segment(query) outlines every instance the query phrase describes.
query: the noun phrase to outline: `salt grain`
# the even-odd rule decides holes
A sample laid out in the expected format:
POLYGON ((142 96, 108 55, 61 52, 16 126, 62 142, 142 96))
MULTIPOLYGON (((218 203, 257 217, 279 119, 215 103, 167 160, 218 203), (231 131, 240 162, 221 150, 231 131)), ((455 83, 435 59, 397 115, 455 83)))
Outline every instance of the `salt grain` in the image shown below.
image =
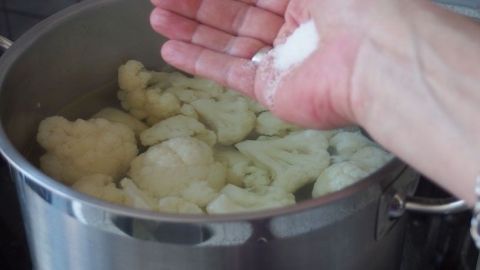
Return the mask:
POLYGON ((277 46, 273 49, 274 67, 279 71, 285 71, 301 63, 313 53, 317 49, 319 41, 318 33, 313 20, 309 20, 309 21, 300 25, 287 39, 285 43, 277 46))

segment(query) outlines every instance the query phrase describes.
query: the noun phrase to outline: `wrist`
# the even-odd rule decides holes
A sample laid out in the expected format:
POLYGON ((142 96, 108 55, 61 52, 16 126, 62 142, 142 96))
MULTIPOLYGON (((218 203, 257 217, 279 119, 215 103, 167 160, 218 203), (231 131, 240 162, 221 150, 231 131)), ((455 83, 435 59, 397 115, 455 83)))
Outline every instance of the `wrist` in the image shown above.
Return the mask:
POLYGON ((471 204, 474 200, 474 180, 479 171, 480 135, 480 126, 474 118, 480 114, 478 88, 480 69, 478 69, 480 45, 479 27, 467 20, 420 1, 417 7, 405 7, 403 13, 408 12, 408 18, 400 19, 393 17, 391 25, 380 27, 370 33, 362 45, 358 54, 356 70, 352 79, 351 105, 357 122, 368 131, 376 141, 448 190, 471 204), (461 48, 461 58, 455 48, 461 48), (394 38, 393 33, 398 34, 398 39, 394 38), (385 29, 396 30, 390 32, 385 29))
POLYGON ((378 128, 378 122, 386 110, 392 110, 391 106, 398 103, 396 95, 407 89, 416 90, 410 93, 412 98, 419 92, 426 90, 421 77, 423 71, 418 68, 418 54, 416 45, 421 38, 416 31, 416 26, 422 26, 423 17, 417 10, 430 9, 432 4, 428 1, 409 1, 405 2, 391 1, 378 1, 382 4, 369 15, 369 19, 365 26, 368 30, 359 49, 351 82, 351 89, 350 102, 355 122, 367 129, 378 128))

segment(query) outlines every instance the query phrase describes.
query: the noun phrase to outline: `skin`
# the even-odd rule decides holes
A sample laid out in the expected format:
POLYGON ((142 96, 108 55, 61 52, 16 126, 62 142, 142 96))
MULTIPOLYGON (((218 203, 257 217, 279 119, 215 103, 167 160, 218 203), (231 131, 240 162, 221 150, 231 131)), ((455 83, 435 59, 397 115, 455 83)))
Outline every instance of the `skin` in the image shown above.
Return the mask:
POLYGON ((474 202, 474 180, 480 173, 480 54, 480 24, 441 9, 428 1, 362 0, 294 0, 151 0, 155 7, 151 17, 152 27, 160 34, 170 39, 161 49, 161 55, 170 64, 184 71, 212 79, 257 99, 269 107, 278 117, 309 128, 335 128, 350 124, 361 125, 380 144, 454 194, 470 203, 474 202), (272 57, 268 57, 257 66, 249 60, 261 47, 279 45, 301 24, 311 19, 314 21, 320 38, 318 49, 303 62, 287 72, 279 73, 272 66, 272 57))

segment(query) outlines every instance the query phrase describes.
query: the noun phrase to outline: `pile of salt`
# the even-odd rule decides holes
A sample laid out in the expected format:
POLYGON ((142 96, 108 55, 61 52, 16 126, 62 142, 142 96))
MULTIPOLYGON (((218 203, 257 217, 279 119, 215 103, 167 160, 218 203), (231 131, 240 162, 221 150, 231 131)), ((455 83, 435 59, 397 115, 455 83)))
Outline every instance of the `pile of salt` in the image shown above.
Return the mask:
POLYGON ((300 25, 287 39, 286 42, 275 47, 273 51, 274 63, 275 69, 281 72, 289 69, 292 67, 301 63, 313 53, 317 49, 319 42, 319 37, 313 20, 310 20, 300 25))

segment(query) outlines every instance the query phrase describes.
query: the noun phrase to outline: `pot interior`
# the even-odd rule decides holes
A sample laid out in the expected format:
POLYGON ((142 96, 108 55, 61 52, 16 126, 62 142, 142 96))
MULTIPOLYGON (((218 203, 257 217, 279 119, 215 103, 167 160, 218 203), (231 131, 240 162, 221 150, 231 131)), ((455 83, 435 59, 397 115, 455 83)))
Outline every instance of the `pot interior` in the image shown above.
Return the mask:
POLYGON ((1 90, 0 97, 0 111, 2 124, 8 138, 18 151, 25 156, 30 156, 36 144, 34 140, 39 122, 46 117, 59 114, 71 119, 88 116, 108 105, 112 105, 116 101, 117 79, 116 71, 121 64, 130 59, 138 59, 151 69, 163 69, 166 65, 161 59, 159 51, 164 39, 152 31, 148 22, 151 5, 147 0, 137 1, 120 0, 116 1, 92 1, 71 9, 78 8, 71 15, 65 16, 63 12, 52 17, 19 39, 5 55, 0 71, 1 90))

